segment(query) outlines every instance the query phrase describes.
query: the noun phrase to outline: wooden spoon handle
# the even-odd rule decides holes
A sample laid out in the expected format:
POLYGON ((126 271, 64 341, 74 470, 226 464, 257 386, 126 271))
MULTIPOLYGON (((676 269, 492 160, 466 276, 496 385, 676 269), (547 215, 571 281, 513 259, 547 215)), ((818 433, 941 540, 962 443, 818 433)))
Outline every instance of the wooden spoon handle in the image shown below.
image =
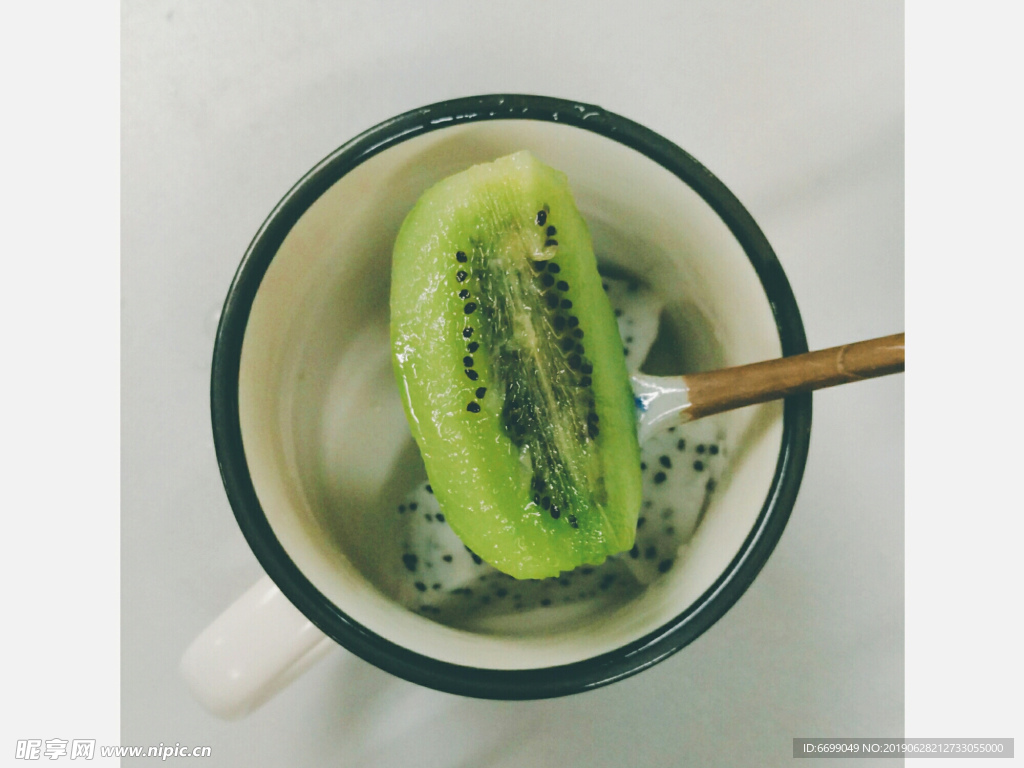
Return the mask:
POLYGON ((689 392, 690 405, 686 412, 690 420, 737 408, 845 383, 904 371, 905 345, 903 333, 893 335, 768 361, 708 372, 688 375, 682 378, 689 392))

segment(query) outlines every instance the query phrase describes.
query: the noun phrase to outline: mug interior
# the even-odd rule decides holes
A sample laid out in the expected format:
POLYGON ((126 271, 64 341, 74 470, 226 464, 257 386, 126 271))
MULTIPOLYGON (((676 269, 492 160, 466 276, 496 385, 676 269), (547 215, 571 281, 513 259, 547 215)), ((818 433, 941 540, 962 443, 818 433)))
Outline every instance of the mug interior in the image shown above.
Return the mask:
POLYGON ((424 190, 447 175, 525 148, 565 173, 592 235, 601 268, 626 273, 659 290, 678 338, 677 374, 780 357, 783 350, 771 304, 746 252, 713 208, 680 179, 640 152, 596 133, 556 122, 506 119, 452 126, 408 139, 365 160, 333 184, 305 211, 283 241, 258 287, 245 330, 238 381, 238 414, 245 457, 260 506, 288 557, 323 596, 359 625, 401 647, 442 662, 483 669, 526 670, 570 664, 613 651, 653 633, 684 612, 711 588, 745 545, 769 496, 783 444, 782 403, 748 407, 721 417, 729 452, 728 466, 693 537, 676 558, 676 566, 643 591, 596 611, 553 609, 528 621, 514 614, 477 632, 449 626, 400 606, 389 585, 401 563, 396 547, 394 505, 426 475, 405 420, 390 361, 388 304, 392 245, 402 220, 424 190))

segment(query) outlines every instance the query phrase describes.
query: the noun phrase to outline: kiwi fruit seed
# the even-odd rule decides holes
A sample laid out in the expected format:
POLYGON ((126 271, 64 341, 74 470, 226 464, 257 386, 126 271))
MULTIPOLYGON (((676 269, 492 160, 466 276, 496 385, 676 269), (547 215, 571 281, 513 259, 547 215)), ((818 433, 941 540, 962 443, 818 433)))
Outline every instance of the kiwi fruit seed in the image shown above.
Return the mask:
POLYGON ((404 221, 394 248, 391 293, 391 335, 394 369, 412 433, 419 446, 433 492, 448 524, 472 552, 499 570, 517 578, 545 578, 587 563, 594 565, 633 546, 641 498, 642 481, 634 402, 615 316, 601 282, 587 226, 577 209, 566 177, 525 150, 451 176, 427 190, 404 221))

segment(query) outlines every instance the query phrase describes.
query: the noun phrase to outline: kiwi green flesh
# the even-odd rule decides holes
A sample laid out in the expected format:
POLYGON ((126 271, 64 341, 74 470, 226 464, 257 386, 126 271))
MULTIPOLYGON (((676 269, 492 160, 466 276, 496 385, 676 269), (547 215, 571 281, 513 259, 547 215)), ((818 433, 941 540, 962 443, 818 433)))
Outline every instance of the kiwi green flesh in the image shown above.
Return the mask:
POLYGON ((392 265, 391 325, 394 368, 410 425, 438 501, 450 525, 466 546, 494 567, 517 578, 545 578, 584 564, 599 564, 609 555, 632 548, 641 496, 641 477, 633 398, 615 318, 601 283, 587 226, 577 210, 565 176, 525 151, 453 175, 427 191, 408 215, 397 238, 392 265))

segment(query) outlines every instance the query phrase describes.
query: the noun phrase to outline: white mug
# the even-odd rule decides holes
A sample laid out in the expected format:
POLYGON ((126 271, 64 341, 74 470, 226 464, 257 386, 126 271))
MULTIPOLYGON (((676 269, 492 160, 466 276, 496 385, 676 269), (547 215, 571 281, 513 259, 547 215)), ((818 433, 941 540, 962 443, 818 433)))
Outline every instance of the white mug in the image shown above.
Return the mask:
POLYGON ((635 276, 658 291, 677 336, 680 373, 747 363, 806 351, 806 340, 795 301, 778 260, 754 221, 724 185, 687 153, 644 127, 594 106, 545 97, 495 95, 450 101, 405 113, 360 135, 327 157, 292 188, 263 224, 243 259, 224 304, 212 364, 212 414, 216 448, 225 488, 240 527, 267 575, 211 625, 186 652, 181 669, 192 690, 209 709, 224 717, 238 717, 262 703, 337 644, 394 675, 444 691, 476 697, 518 699, 557 696, 591 689, 639 672, 682 648, 706 630, 736 601, 760 570, 782 533, 797 494, 809 444, 811 403, 809 394, 725 414, 720 424, 728 454, 721 478, 706 500, 696 531, 671 556, 674 567, 642 587, 590 606, 587 599, 538 611, 500 613, 477 625, 447 622, 396 599, 391 569, 402 569, 394 507, 425 476, 402 410, 389 359, 388 312, 391 249, 398 227, 421 193, 438 180, 466 168, 525 148, 567 175, 603 267, 635 276))

